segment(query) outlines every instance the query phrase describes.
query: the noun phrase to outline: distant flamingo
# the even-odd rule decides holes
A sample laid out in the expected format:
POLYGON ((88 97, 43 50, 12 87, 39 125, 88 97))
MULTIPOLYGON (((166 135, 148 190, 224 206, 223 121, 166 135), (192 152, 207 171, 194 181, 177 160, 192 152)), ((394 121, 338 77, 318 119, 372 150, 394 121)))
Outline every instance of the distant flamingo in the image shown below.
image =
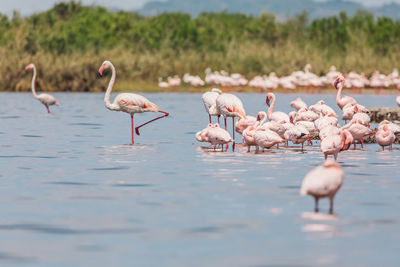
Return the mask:
POLYGON ((266 97, 266 103, 269 107, 267 114, 269 120, 271 121, 275 121, 279 123, 286 122, 290 122, 289 116, 285 113, 284 112, 276 111, 274 113, 275 101, 275 94, 271 93, 268 93, 266 97))
POLYGON ((341 97, 343 86, 345 80, 343 76, 339 75, 335 80, 333 86, 334 84, 335 89, 339 90, 337 91, 336 102, 337 104, 340 108, 341 110, 347 104, 352 103, 356 104, 357 103, 355 99, 353 97, 345 96, 341 97))
POLYGON ((319 166, 310 171, 305 177, 302 183, 300 192, 303 196, 308 194, 315 198, 315 212, 319 212, 318 206, 318 202, 320 198, 329 197, 330 203, 329 213, 333 214, 334 198, 336 194, 340 188, 343 182, 344 174, 342 170, 340 165, 336 162, 332 160, 326 160, 321 167, 319 166))
POLYGON ((227 130, 227 126, 226 119, 228 117, 232 117, 232 121, 233 123, 232 127, 233 135, 232 133, 233 139, 233 143, 232 147, 234 151, 235 147, 235 117, 239 117, 243 119, 247 118, 246 117, 246 114, 241 100, 236 96, 232 94, 224 93, 220 95, 219 95, 216 100, 216 107, 220 115, 221 114, 224 118, 225 126, 225 130, 227 130))
POLYGON ((217 145, 221 145, 223 151, 223 145, 228 144, 228 143, 233 141, 229 133, 225 130, 221 128, 220 128, 219 124, 214 124, 213 128, 208 131, 208 135, 209 141, 214 148, 214 151, 217 145))
POLYGON ((382 128, 377 131, 376 136, 377 143, 381 146, 382 146, 383 151, 385 146, 389 146, 389 150, 392 150, 392 145, 395 139, 395 136, 392 130, 386 125, 385 124, 382 128))
POLYGON ((140 136, 139 130, 141 127, 156 120, 160 119, 169 115, 169 113, 164 111, 159 110, 158 106, 151 102, 146 98, 140 95, 132 93, 126 93, 118 94, 115 98, 113 103, 110 103, 110 96, 115 82, 116 76, 116 71, 114 65, 109 61, 104 61, 99 70, 100 76, 102 76, 105 69, 111 68, 112 72, 112 76, 107 89, 104 100, 106 106, 109 110, 126 112, 130 114, 131 118, 131 129, 132 134, 131 143, 133 146, 134 142, 134 128, 133 117, 135 113, 154 112, 159 112, 165 114, 161 116, 151 120, 135 128, 136 134, 140 136))
POLYGON ((203 103, 207 113, 209 114, 209 122, 212 123, 211 116, 218 116, 218 121, 219 123, 219 118, 221 114, 218 111, 216 107, 216 100, 219 95, 223 93, 222 92, 220 89, 214 88, 211 91, 205 92, 202 96, 203 103))
POLYGON ((52 95, 44 93, 38 95, 36 92, 36 84, 35 86, 37 74, 36 68, 34 64, 30 64, 26 66, 25 70, 28 71, 29 69, 33 69, 32 86, 32 92, 35 98, 39 100, 42 104, 44 104, 46 108, 48 113, 50 113, 49 106, 54 105, 58 106, 60 105, 58 101, 52 95))
POLYGON ((302 108, 307 108, 307 104, 299 97, 294 100, 290 102, 290 106, 298 111, 299 110, 302 108))
MULTIPOLYGON (((353 137, 354 141, 359 141, 361 142, 361 146, 363 149, 364 145, 364 138, 367 136, 376 134, 376 132, 365 126, 356 122, 357 121, 352 121, 352 122, 342 127, 342 129, 345 129, 349 131, 353 137)), ((356 149, 356 143, 354 142, 354 149, 356 149)))

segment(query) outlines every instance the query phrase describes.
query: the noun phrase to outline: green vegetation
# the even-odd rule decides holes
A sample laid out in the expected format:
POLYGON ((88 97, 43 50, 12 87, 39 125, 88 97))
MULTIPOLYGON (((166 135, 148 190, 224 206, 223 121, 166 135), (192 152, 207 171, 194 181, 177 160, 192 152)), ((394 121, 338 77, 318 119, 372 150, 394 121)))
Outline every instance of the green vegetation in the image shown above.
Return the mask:
POLYGON ((312 63, 314 73, 321 74, 326 72, 330 65, 336 65, 341 72, 356 71, 371 74, 376 68, 388 74, 400 61, 400 20, 394 21, 386 17, 375 18, 368 12, 360 11, 350 18, 344 12, 336 16, 309 21, 307 14, 303 13, 294 18, 284 22, 278 22, 273 15, 265 14, 257 17, 240 14, 216 13, 204 13, 195 18, 183 13, 166 13, 151 17, 144 17, 132 12, 111 12, 102 7, 84 6, 77 2, 69 2, 56 4, 52 9, 23 19, 16 13, 10 18, 0 14, 0 47, 1 63, 0 90, 25 91, 30 89, 30 78, 24 72, 24 66, 33 61, 39 69, 38 84, 39 90, 54 91, 99 91, 105 89, 107 82, 98 80, 96 74, 103 60, 110 59, 117 68, 117 87, 126 90, 144 90, 157 89, 156 84, 157 78, 175 74, 182 75, 186 72, 202 75, 207 67, 217 70, 223 69, 227 71, 243 73, 249 77, 274 71, 279 75, 286 75, 295 70, 302 69, 306 63, 312 63))

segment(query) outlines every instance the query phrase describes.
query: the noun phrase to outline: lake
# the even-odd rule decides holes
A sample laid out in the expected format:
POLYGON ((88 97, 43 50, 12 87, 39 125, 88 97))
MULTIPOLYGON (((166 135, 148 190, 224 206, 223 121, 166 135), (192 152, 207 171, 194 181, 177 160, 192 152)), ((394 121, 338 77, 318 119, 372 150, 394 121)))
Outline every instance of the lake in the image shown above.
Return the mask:
MULTIPOLYGON (((59 266, 234 266, 318 265, 343 266, 394 266, 399 264, 400 216, 400 145, 394 145, 394 150, 381 152, 378 145, 369 143, 364 150, 351 150, 340 154, 338 159, 346 173, 344 183, 335 200, 335 215, 328 215, 328 199, 320 200, 320 214, 313 213, 314 201, 311 197, 300 197, 299 192, 301 182, 307 172, 322 163, 323 157, 317 141, 303 152, 299 148, 273 149, 262 154, 246 153, 247 149, 239 145, 234 153, 230 149, 227 153, 207 151, 195 139, 195 133, 205 127, 209 121, 199 94, 143 94, 162 109, 170 112, 170 116, 142 128, 134 146, 130 146, 130 118, 128 114, 109 111, 104 107, 103 94, 87 93, 54 93, 61 106, 51 108, 52 114, 48 115, 44 106, 27 93, 0 93, 0 121, 0 182, 0 265, 59 266)), ((289 102, 299 95, 310 105, 321 99, 338 111, 333 94, 277 94, 276 110, 291 112, 289 102)), ((258 111, 266 110, 265 94, 245 93, 237 94, 242 100, 248 114, 255 115, 258 111)), ((354 95, 360 104, 370 107, 395 106, 395 95, 354 95)), ((153 113, 135 115, 135 125, 157 116, 153 113)))

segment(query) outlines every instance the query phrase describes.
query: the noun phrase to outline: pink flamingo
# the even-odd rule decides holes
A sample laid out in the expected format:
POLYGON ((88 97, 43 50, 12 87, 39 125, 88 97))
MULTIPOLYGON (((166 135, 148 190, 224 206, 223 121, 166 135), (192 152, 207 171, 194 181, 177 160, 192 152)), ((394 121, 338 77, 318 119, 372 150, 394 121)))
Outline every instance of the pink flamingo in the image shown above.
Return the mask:
MULTIPOLYGON (((342 129, 345 129, 349 131, 353 137, 354 141, 359 141, 361 142, 361 146, 363 149, 364 145, 364 138, 367 136, 376 134, 376 132, 365 126, 356 122, 357 121, 353 121, 347 125, 342 127, 342 129)), ((356 143, 354 142, 354 149, 356 149, 356 143)))
POLYGON ((220 95, 219 95, 216 100, 216 107, 219 113, 220 114, 224 117, 225 129, 226 131, 227 129, 227 125, 226 118, 228 117, 232 117, 232 121, 233 123, 232 127, 233 137, 233 143, 232 147, 234 151, 235 147, 235 117, 238 117, 244 119, 246 118, 246 114, 241 100, 233 94, 224 93, 220 95))
POLYGON ((208 142, 210 141, 208 136, 208 132, 213 128, 213 126, 210 122, 210 124, 208 124, 208 126, 201 131, 196 133, 196 140, 199 142, 208 142))
POLYGON ((338 90, 336 98, 336 102, 340 109, 343 109, 344 106, 350 103, 355 104, 357 104, 356 100, 352 97, 346 96, 341 97, 343 86, 345 80, 343 76, 339 75, 335 80, 333 84, 335 88, 336 89, 338 90))
POLYGON ((132 135, 131 142, 132 146, 134 143, 134 126, 133 117, 135 113, 154 112, 159 112, 165 114, 161 116, 151 120, 135 128, 136 134, 140 136, 139 129, 145 125, 169 115, 169 113, 161 110, 159 110, 158 106, 151 102, 146 98, 140 95, 132 93, 126 93, 118 94, 115 98, 113 103, 110 103, 110 96, 115 82, 116 76, 116 71, 114 65, 109 61, 104 61, 99 70, 100 77, 102 76, 105 69, 111 68, 112 74, 104 99, 105 105, 109 110, 126 112, 130 114, 131 118, 131 131, 132 135))
POLYGON ((280 137, 277 133, 272 131, 268 129, 256 129, 254 133, 254 139, 256 146, 256 152, 258 152, 260 146, 264 151, 265 148, 269 149, 275 145, 277 145, 280 143, 285 143, 286 141, 280 137))
POLYGON ((308 173, 303 180, 301 187, 300 193, 304 196, 308 194, 315 198, 315 212, 319 212, 318 206, 318 202, 320 198, 329 197, 330 203, 329 213, 333 214, 334 198, 343 183, 344 173, 340 165, 336 161, 330 160, 326 160, 323 165, 315 168, 308 173))
POLYGON ((392 150, 392 145, 395 139, 395 136, 392 130, 386 125, 385 124, 382 128, 377 131, 376 135, 376 139, 379 145, 382 146, 383 151, 384 149, 385 146, 389 146, 389 150, 392 150))
POLYGON ((337 156, 340 151, 343 151, 348 149, 353 141, 353 138, 351 134, 346 130, 340 131, 340 135, 330 135, 325 138, 321 141, 321 150, 324 154, 325 155, 325 159, 327 159, 328 155, 334 155, 334 159, 337 160, 337 156))
POLYGON ((290 106, 298 111, 302 108, 307 108, 307 104, 299 97, 294 100, 290 102, 290 106))
POLYGON ((38 95, 36 92, 36 88, 35 84, 36 82, 37 72, 36 68, 34 64, 30 64, 26 66, 25 70, 27 71, 31 69, 33 69, 32 86, 32 92, 35 98, 39 100, 46 108, 48 113, 50 113, 50 111, 49 106, 54 105, 58 106, 60 105, 58 101, 52 95, 44 93, 38 95))
POLYGON ((286 113, 278 111, 274 112, 275 102, 275 94, 274 94, 270 92, 270 93, 267 94, 266 99, 266 103, 269 107, 267 114, 268 119, 271 121, 275 121, 279 123, 286 122, 290 122, 289 116, 286 113))
POLYGON ((217 145, 221 145, 221 146, 223 150, 223 145, 228 144, 228 143, 233 141, 229 133, 225 130, 219 127, 219 124, 214 124, 213 128, 208 131, 208 135, 209 141, 214 148, 214 151, 217 145))
POLYGON ((216 100, 219 95, 223 93, 222 92, 221 90, 216 88, 212 88, 212 90, 204 93, 202 96, 203 103, 205 107, 206 111, 209 115, 209 122, 212 123, 211 116, 216 116, 218 117, 218 121, 219 123, 219 118, 221 114, 219 114, 216 108, 216 100))

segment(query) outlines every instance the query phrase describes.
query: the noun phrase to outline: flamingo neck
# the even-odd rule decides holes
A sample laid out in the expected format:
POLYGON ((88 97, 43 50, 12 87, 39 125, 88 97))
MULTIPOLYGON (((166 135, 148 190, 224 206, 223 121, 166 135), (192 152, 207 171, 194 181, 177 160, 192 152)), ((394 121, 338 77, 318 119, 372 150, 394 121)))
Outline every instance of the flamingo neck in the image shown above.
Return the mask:
POLYGON ((105 95, 104 101, 107 108, 111 110, 120 110, 120 107, 117 105, 113 103, 112 105, 110 102, 110 97, 112 90, 113 89, 116 77, 116 71, 114 66, 110 63, 109 64, 109 65, 112 71, 112 75, 106 92, 105 95))
POLYGON ((338 88, 338 90, 336 98, 336 102, 339 103, 341 100, 341 94, 343 87, 342 83, 339 83, 338 86, 337 90, 338 88))
POLYGON ((267 119, 267 114, 264 112, 262 112, 263 116, 262 120, 259 122, 260 127, 261 126, 265 124, 267 119))
POLYGON ((35 87, 37 75, 37 71, 35 66, 33 66, 33 73, 32 82, 31 89, 32 87, 32 92, 35 98, 38 98, 38 96, 36 92, 36 85, 35 87))
POLYGON ((272 115, 275 105, 275 95, 272 95, 272 101, 271 105, 268 110, 267 116, 270 121, 272 116, 272 115))
POLYGON ((345 143, 346 135, 344 131, 343 130, 340 134, 341 142, 339 146, 340 150, 341 149, 343 148, 345 143))

